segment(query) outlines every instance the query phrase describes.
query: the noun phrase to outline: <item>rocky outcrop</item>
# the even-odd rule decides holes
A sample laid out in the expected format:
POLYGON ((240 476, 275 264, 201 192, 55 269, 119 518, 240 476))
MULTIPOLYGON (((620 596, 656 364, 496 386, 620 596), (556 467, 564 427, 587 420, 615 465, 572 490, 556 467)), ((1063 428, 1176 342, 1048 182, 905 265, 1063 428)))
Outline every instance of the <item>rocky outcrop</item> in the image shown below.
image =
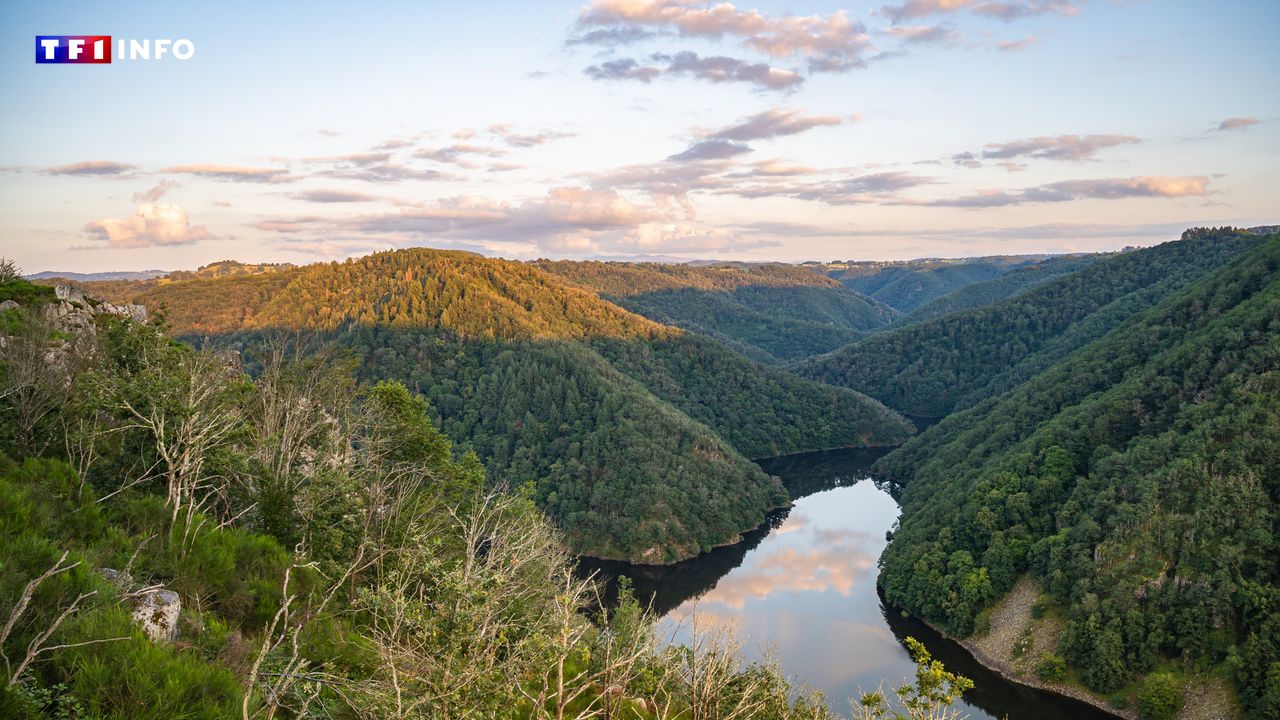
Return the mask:
POLYGON ((46 317, 61 329, 92 332, 95 325, 95 316, 107 314, 124 317, 139 323, 145 323, 148 318, 147 307, 137 304, 115 305, 88 297, 79 289, 71 285, 59 284, 55 286, 55 300, 45 308, 46 317))

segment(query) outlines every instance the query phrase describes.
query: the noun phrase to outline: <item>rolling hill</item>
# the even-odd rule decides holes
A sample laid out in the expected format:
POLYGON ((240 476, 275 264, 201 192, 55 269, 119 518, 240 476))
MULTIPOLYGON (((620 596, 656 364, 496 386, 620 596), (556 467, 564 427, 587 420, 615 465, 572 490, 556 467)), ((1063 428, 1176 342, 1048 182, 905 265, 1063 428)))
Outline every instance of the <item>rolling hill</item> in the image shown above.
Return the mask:
POLYGON ((575 549, 595 556, 666 563, 726 542, 762 521, 766 510, 786 500, 785 491, 746 458, 827 447, 897 444, 912 432, 910 424, 875 401, 849 390, 819 384, 759 364, 714 341, 639 316, 534 265, 451 251, 415 249, 375 254, 358 260, 220 277, 142 284, 132 293, 112 285, 110 293, 163 312, 175 334, 201 342, 252 349, 266 337, 282 331, 308 331, 357 353, 364 379, 399 379, 428 398, 443 430, 465 448, 476 450, 500 483, 534 483, 537 499, 567 531, 575 549))
POLYGON ((902 261, 854 261, 827 263, 805 263, 805 267, 839 281, 844 286, 890 306, 904 313, 908 313, 933 300, 972 284, 990 280, 1014 269, 1035 263, 1048 256, 994 256, 990 257, 947 259, 921 259, 902 261))
POLYGON ((775 363, 798 359, 834 350, 888 324, 900 314, 894 309, 843 287, 839 282, 799 266, 776 263, 762 264, 731 263, 699 266, 646 263, 539 261, 536 266, 594 291, 615 304, 660 323, 675 326, 722 341, 760 362, 775 363))
POLYGON ((1259 236, 1241 231, 1187 233, 1183 239, 1137 251, 1115 255, 999 303, 885 331, 834 352, 796 364, 795 371, 806 377, 868 393, 900 412, 937 418, 1018 385, 1062 358, 1259 244, 1259 236))
POLYGON ((1219 672, 1234 679, 1248 717, 1268 717, 1280 692, 1280 591, 1280 364, 1280 234, 1258 239, 1236 232, 1189 232, 1182 242, 1127 255, 1089 267, 1093 283, 1118 283, 1116 294, 1141 273, 1111 274, 1107 267, 1143 262, 1168 274, 1167 256, 1185 264, 1216 246, 1233 248, 1233 259, 1124 320, 1022 384, 945 419, 878 462, 875 469, 903 485, 901 524, 882 559, 881 584, 887 600, 962 635, 982 625, 981 611, 1028 573, 1044 588, 1063 623, 1060 647, 1036 648, 1036 652, 1060 652, 1083 683, 1100 693, 1114 693, 1156 668, 1219 672))

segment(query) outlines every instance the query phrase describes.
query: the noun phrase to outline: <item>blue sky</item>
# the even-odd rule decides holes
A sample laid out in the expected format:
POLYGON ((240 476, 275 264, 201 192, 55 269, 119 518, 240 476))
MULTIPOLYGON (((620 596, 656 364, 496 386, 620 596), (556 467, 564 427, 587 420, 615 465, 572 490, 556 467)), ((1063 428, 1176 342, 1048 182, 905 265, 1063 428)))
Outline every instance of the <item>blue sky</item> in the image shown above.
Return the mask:
POLYGON ((307 262, 406 246, 456 247, 513 258, 666 256, 741 259, 872 259, 1111 249, 1172 239, 1187 225, 1280 223, 1280 93, 1275 79, 1280 3, 1080 0, 906 0, 852 4, 825 2, 700 3, 693 0, 593 0, 585 2, 433 3, 9 3, 0 12, 0 92, 10 100, 0 120, 0 251, 28 270, 184 269, 220 259, 307 262), (37 34, 109 34, 116 38, 189 38, 198 50, 191 60, 122 61, 100 66, 36 65, 32 55, 37 34))

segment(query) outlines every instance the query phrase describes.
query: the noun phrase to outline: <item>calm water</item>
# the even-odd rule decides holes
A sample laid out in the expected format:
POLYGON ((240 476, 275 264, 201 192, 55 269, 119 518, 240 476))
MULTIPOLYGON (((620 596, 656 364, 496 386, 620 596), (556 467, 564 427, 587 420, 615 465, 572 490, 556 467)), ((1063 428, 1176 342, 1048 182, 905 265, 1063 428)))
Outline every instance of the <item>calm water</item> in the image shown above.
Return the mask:
POLYGON ((781 477, 792 494, 795 507, 774 513, 764 526, 746 535, 744 542, 669 567, 633 566, 624 563, 584 560, 583 569, 598 571, 609 580, 623 574, 631 577, 641 601, 649 600, 680 641, 692 617, 729 623, 745 638, 753 658, 768 646, 790 676, 825 693, 837 711, 847 712, 846 699, 877 687, 882 681, 892 687, 913 676, 914 667, 901 641, 909 635, 921 640, 947 667, 974 679, 977 688, 966 696, 965 708, 971 717, 1045 720, 1090 719, 1111 717, 1075 702, 1008 684, 972 661, 964 650, 882 602, 876 590, 877 561, 899 512, 893 497, 869 480, 867 469, 880 451, 846 450, 797 455, 760 462, 766 471, 781 477))

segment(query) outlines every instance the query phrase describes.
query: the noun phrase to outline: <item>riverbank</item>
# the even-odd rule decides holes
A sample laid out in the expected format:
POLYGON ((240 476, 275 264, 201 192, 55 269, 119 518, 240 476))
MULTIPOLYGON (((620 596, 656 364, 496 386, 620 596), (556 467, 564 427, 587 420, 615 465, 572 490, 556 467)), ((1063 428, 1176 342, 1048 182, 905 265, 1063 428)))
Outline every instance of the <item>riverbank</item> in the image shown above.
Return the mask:
MULTIPOLYGON (((963 639, 951 638, 968 652, 976 662, 1008 682, 1070 698, 1089 705, 1114 717, 1126 720, 1141 720, 1137 710, 1117 708, 1108 700, 1077 685, 1043 681, 1036 675, 1036 668, 1044 653, 1056 651, 1064 623, 1059 619, 1047 616, 1036 618, 1033 609, 1042 591, 1030 577, 1023 577, 1008 594, 990 609, 990 630, 985 634, 963 639)), ((1239 720, 1244 717, 1236 708, 1229 689, 1219 678, 1205 677, 1189 683, 1182 689, 1186 704, 1174 720, 1239 720)))

